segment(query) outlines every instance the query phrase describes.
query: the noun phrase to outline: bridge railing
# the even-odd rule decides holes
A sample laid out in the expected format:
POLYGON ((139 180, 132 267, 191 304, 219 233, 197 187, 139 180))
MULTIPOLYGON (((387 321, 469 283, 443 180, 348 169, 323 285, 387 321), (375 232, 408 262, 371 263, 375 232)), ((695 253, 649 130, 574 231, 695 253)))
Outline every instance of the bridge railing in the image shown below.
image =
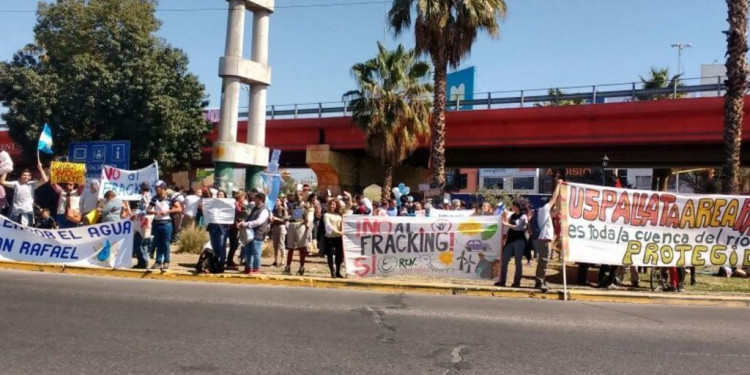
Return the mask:
MULTIPOLYGON (((631 82, 625 83, 538 89, 485 92, 474 93, 474 98, 470 100, 464 100, 456 99, 447 101, 446 108, 451 111, 464 110, 508 108, 520 108, 532 106, 558 105, 572 103, 586 105, 600 104, 615 99, 619 102, 658 99, 675 99, 689 95, 709 93, 713 96, 721 96, 725 90, 724 77, 718 76, 708 79, 716 83, 705 84, 706 78, 695 78, 681 79, 679 84, 661 88, 649 89, 641 88, 643 82, 631 82), (560 93, 558 96, 550 92, 560 93)), ((314 118, 351 116, 351 103, 347 101, 278 105, 272 105, 267 108, 266 115, 269 119, 300 118, 314 118)), ((247 117, 247 112, 240 112, 239 117, 247 117)))

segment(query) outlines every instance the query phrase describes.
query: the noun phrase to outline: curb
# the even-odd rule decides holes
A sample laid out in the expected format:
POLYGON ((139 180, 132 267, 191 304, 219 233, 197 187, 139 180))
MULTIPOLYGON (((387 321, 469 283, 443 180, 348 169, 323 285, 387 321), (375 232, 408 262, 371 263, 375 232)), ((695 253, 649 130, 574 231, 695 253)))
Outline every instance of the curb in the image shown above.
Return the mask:
MULTIPOLYGON (((520 298, 550 300, 564 300, 563 290, 542 293, 534 289, 502 288, 491 286, 472 286, 441 283, 430 283, 382 281, 375 282, 362 279, 334 279, 319 277, 307 277, 275 275, 211 274, 197 274, 187 271, 178 271, 156 272, 140 270, 91 268, 60 265, 22 262, 8 262, 0 261, 0 269, 81 275, 159 280, 280 286, 360 290, 400 293, 404 292, 446 295, 461 295, 483 297, 520 298)), ((648 304, 727 307, 740 308, 750 308, 750 297, 731 296, 680 295, 663 293, 609 292, 578 290, 568 290, 568 300, 584 302, 604 302, 648 304)))

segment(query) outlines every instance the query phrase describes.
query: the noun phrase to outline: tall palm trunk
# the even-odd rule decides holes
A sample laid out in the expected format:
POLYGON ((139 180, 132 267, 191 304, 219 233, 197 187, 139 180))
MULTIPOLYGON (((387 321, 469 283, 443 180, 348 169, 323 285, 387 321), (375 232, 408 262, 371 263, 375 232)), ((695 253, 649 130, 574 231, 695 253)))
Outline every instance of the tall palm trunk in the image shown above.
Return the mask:
POLYGON ((726 67, 727 75, 724 111, 724 159, 722 189, 725 194, 737 194, 739 190, 739 175, 744 103, 744 98, 747 84, 746 79, 747 74, 745 56, 748 48, 746 39, 748 8, 748 0, 727 0, 729 29, 726 33, 727 37, 727 56, 726 67))
POLYGON ((384 176, 382 187, 381 196, 381 204, 387 203, 390 198, 391 191, 393 183, 393 173, 394 169, 393 164, 387 163, 385 167, 384 176))
POLYGON ((443 58, 433 59, 435 71, 434 82, 435 83, 434 92, 433 112, 431 120, 431 147, 430 158, 432 173, 432 185, 443 190, 446 184, 445 167, 445 120, 446 98, 447 74, 447 63, 443 58))

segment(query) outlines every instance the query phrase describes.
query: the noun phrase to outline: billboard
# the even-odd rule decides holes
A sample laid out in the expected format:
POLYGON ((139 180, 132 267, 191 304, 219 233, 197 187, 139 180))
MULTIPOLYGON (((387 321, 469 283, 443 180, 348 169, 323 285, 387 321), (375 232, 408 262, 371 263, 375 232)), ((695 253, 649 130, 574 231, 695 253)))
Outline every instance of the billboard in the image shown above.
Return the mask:
MULTIPOLYGON (((447 92, 449 101, 453 101, 458 100, 462 101, 469 100, 473 100, 475 73, 475 67, 470 67, 447 74, 447 92)), ((473 106, 469 105, 460 105, 459 109, 464 110, 469 110, 473 109, 473 106)), ((455 108, 448 108, 455 110, 455 108)))

